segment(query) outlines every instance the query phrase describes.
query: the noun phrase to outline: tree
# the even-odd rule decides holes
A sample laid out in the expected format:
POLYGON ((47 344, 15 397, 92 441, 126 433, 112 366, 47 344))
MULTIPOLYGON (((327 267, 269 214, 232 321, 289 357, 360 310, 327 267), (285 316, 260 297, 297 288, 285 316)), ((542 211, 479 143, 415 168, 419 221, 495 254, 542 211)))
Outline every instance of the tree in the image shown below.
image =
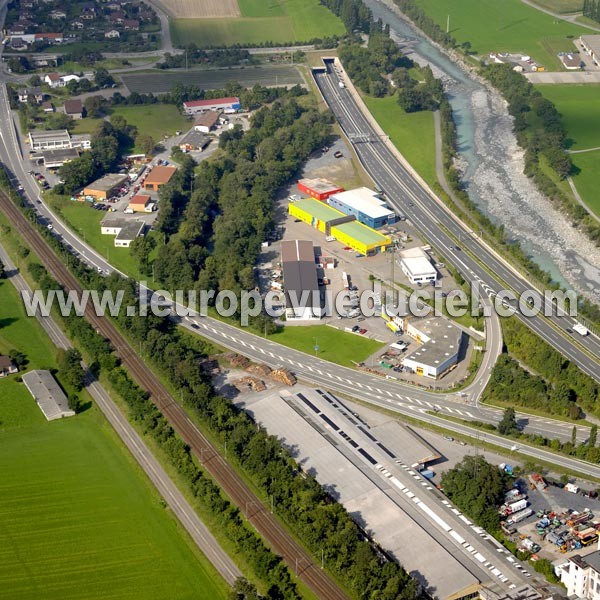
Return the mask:
POLYGON ((573 426, 571 436, 571 443, 574 447, 576 445, 577 435, 577 430, 576 426, 573 426))
POLYGON ((85 372, 81 364, 81 355, 78 350, 71 348, 67 350, 59 350, 57 360, 59 369, 65 381, 76 390, 79 391, 83 388, 85 372))
POLYGON ((588 445, 590 448, 595 446, 597 441, 598 426, 595 424, 593 424, 590 429, 590 432, 588 440, 588 445))
POLYGON ((100 88, 104 87, 111 86, 115 83, 114 78, 109 74, 108 70, 102 67, 98 67, 94 72, 94 78, 95 82, 100 88))
POLYGON ((65 129, 69 130, 73 129, 75 124, 73 118, 65 114, 66 113, 56 112, 49 116, 47 120, 45 125, 46 129, 51 130, 58 130, 65 129))
POLYGON ((12 362, 20 369, 27 365, 28 360, 24 353, 15 349, 10 349, 8 355, 12 362))
POLYGON ((88 117, 94 118, 98 118, 103 117, 106 113, 106 100, 101 96, 91 96, 85 99, 84 104, 86 111, 88 117))
POLYGON ((502 435, 510 435, 518 431, 518 427, 514 408, 508 406, 505 410, 502 418, 498 425, 498 432, 502 435))
POLYGON ((260 600, 261 596, 259 595, 255 585, 251 583, 243 577, 239 577, 235 582, 234 585, 229 594, 229 600, 260 600))
POLYGON ((0 260, 0 279, 1 279, 5 278, 6 274, 5 267, 4 263, 0 260))
POLYGON ((156 145, 155 140, 149 134, 143 133, 139 133, 135 139, 135 144, 144 154, 148 155, 152 154, 156 145))
POLYGON ((154 237, 146 236, 140 236, 131 243, 131 254, 137 259, 141 273, 145 275, 151 275, 151 266, 149 262, 149 255, 156 246, 156 242, 154 237))

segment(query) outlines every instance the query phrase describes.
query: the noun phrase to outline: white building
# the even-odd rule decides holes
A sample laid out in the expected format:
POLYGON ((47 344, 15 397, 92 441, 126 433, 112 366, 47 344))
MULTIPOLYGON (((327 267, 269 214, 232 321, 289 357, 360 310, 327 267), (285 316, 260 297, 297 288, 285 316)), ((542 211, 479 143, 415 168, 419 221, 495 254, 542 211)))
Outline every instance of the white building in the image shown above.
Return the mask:
POLYGON ((440 377, 458 362, 463 334, 459 328, 446 319, 436 317, 414 320, 404 319, 402 330, 421 345, 402 360, 404 367, 419 375, 436 379, 440 377))
POLYGON ((600 35, 585 35, 580 37, 580 41, 581 45, 584 50, 591 58, 593 63, 597 66, 600 64, 600 35))
POLYGON ((109 216, 101 222, 101 233, 104 235, 115 235, 114 247, 129 247, 134 240, 142 234, 145 226, 144 222, 139 220, 133 220, 109 216))
POLYGON ((400 265, 403 272, 412 284, 421 283, 435 282, 437 278, 437 272, 434 266, 432 265, 428 256, 422 248, 414 248, 400 252, 400 265))
POLYGON ((568 561, 555 569, 562 582, 567 587, 567 594, 569 598, 577 598, 591 600, 600 600, 600 552, 598 550, 583 557, 577 554, 570 557, 568 561))
POLYGON ((331 206, 348 215, 354 215, 359 222, 372 228, 376 229, 395 222, 397 217, 394 212, 388 208, 386 202, 382 199, 378 193, 365 187, 361 187, 355 189, 336 193, 328 197, 326 201, 331 206))

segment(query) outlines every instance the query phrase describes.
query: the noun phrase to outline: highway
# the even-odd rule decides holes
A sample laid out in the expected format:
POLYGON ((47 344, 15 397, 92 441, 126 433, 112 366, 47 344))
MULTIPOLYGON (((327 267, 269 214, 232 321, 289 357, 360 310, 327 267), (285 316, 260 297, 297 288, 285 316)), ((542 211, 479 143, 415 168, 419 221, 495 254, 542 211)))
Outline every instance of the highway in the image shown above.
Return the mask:
MULTIPOLYGON (((242 573, 221 547, 180 491, 167 474, 141 438, 120 411, 104 388, 91 374, 84 363, 82 363, 86 371, 86 388, 123 443, 154 485, 157 490, 197 546, 229 585, 233 585, 235 581, 242 573)), ((43 317, 38 313, 36 317, 55 346, 62 349, 67 349, 73 347, 63 332, 51 317, 43 317)), ((0 258, 5 266, 7 277, 19 292, 24 291, 31 293, 31 289, 2 246, 0 246, 0 258)))
MULTIPOLYGON (((531 284, 486 244, 480 237, 461 222, 433 193, 393 147, 390 141, 371 119, 367 109, 358 104, 351 82, 340 68, 337 73, 329 62, 323 70, 313 69, 313 75, 325 101, 329 106, 352 145, 365 169, 378 187, 384 191, 390 204, 413 224, 438 253, 457 268, 467 282, 478 282, 486 295, 492 298, 508 287, 518 296, 533 288, 531 284), (345 83, 342 89, 338 84, 341 77, 345 83)), ((574 326, 576 320, 565 316, 544 317, 540 316, 524 317, 517 309, 517 303, 510 302, 510 310, 535 333, 600 383, 600 339, 593 335, 584 337, 566 332, 574 326)), ((544 301, 537 292, 536 297, 544 301)))

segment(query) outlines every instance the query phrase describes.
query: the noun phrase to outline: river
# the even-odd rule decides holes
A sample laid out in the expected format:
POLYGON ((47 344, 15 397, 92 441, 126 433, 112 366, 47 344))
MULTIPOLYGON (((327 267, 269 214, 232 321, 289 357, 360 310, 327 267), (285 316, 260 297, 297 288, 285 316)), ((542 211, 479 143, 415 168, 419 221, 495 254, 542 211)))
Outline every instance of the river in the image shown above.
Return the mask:
POLYGON ((411 58, 421 65, 428 63, 436 76, 442 79, 454 112, 459 142, 458 152, 464 180, 471 198, 494 222, 503 224, 509 238, 520 242, 534 260, 564 286, 571 287, 595 301, 600 301, 600 250, 584 235, 570 225, 566 217, 553 207, 548 199, 541 194, 523 173, 523 151, 517 144, 504 100, 497 93, 490 90, 397 15, 392 0, 362 0, 371 9, 375 18, 389 24, 392 37, 411 58))

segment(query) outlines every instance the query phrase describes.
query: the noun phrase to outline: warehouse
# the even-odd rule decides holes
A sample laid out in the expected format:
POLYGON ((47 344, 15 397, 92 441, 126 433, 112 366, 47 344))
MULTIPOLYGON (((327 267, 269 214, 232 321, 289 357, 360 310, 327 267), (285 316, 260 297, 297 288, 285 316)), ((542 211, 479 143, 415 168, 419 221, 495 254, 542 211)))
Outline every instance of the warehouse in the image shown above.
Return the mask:
POLYGON ((286 320, 308 320, 321 319, 323 312, 317 274, 313 242, 304 240, 294 240, 281 242, 281 257, 286 303, 286 320))
POLYGON ((435 268, 431 263, 428 256, 422 249, 417 247, 400 252, 400 265, 403 272, 412 284, 418 283, 435 282, 437 279, 437 272, 435 268))
POLYGON ((317 200, 325 201, 333 194, 339 193, 344 191, 344 188, 336 185, 325 179, 319 178, 309 179, 305 178, 298 181, 298 190, 302 193, 307 195, 317 200))
POLYGON ((70 409, 68 399, 49 370, 33 370, 21 376, 23 382, 48 421, 76 415, 74 411, 70 409))
POLYGON ((168 166, 155 166, 148 174, 144 182, 143 186, 146 191, 158 191, 161 187, 169 182, 177 170, 176 167, 168 166))
POLYGON ((65 148, 63 149, 45 150, 30 156, 31 160, 38 162, 43 161, 44 167, 49 169, 60 168, 62 165, 79 156, 79 150, 75 148, 65 148))
POLYGON ((180 150, 185 153, 202 150, 210 143, 211 139, 206 135, 195 128, 187 133, 181 140, 179 144, 180 150))
POLYGON ((388 236, 383 235, 378 232, 355 220, 337 225, 332 226, 330 230, 330 235, 334 236, 338 241, 360 254, 365 256, 369 256, 383 252, 393 243, 388 236))
POLYGON ((406 318, 403 323, 403 331, 420 344, 419 348, 404 358, 403 363, 404 367, 419 375, 437 379, 457 363, 459 358, 463 334, 461 330, 448 320, 441 318, 431 318, 412 320, 406 318))
POLYGON ((131 212, 152 212, 156 205, 152 203, 149 195, 145 194, 137 194, 132 197, 129 203, 128 208, 131 212))
POLYGON ((348 216, 320 201, 312 199, 304 199, 295 202, 289 203, 288 208, 290 215, 308 224, 322 232, 328 235, 332 224, 343 223, 354 219, 354 217, 348 217, 348 216))
POLYGON ((93 197, 97 199, 106 199, 113 196, 115 191, 120 188, 120 187, 128 178, 126 174, 108 174, 88 185, 83 191, 83 195, 93 197))
POLYGON ((202 100, 188 101, 183 103, 184 111, 187 115, 194 115, 206 111, 224 110, 226 112, 235 112, 241 109, 240 101, 238 97, 226 97, 221 98, 202 100))
POLYGON ((348 215, 354 215, 359 222, 372 228, 377 229, 389 224, 393 224, 396 220, 396 216, 394 212, 389 209, 386 204, 377 193, 365 187, 361 187, 355 189, 333 194, 327 200, 327 204, 348 215))
POLYGON ((219 120, 220 114, 218 111, 209 110, 201 114, 196 120, 194 124, 194 129, 202 133, 208 133, 214 129, 217 125, 219 120))
POLYGON ((580 42, 582 46, 586 53, 590 56, 592 60, 595 65, 600 65, 600 35, 585 35, 580 37, 580 42))

